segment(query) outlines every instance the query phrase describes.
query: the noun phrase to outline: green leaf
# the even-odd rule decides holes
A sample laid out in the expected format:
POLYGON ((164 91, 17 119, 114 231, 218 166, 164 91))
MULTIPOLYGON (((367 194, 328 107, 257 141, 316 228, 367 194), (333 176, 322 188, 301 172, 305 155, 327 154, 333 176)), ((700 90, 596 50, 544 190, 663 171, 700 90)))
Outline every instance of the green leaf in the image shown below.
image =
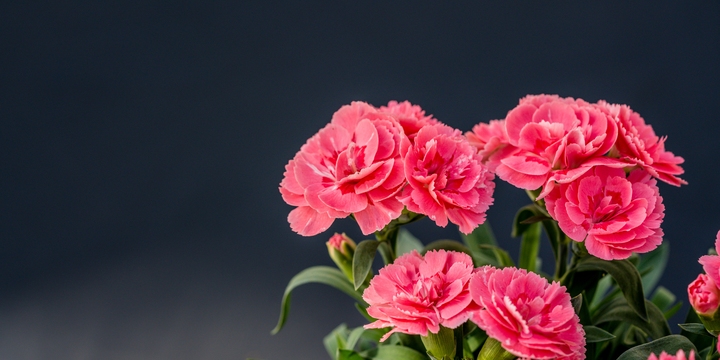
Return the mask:
MULTIPOLYGON (((666 319, 670 318, 667 313, 677 307, 677 305, 673 306, 676 301, 676 296, 671 292, 663 286, 657 287, 650 300, 665 314, 666 319)), ((669 315, 672 316, 672 314, 669 315)))
POLYGON ((581 259, 576 268, 577 272, 600 270, 608 273, 616 282, 622 291, 630 306, 642 319, 647 320, 647 312, 641 278, 636 268, 628 260, 622 260, 606 261, 592 256, 588 256, 581 259))
POLYGON ((480 245, 479 248, 484 251, 488 251, 491 255, 492 263, 480 264, 483 265, 489 264, 497 267, 510 267, 514 266, 514 262, 507 252, 503 249, 499 247, 491 245, 480 245))
POLYGON ((357 303, 354 303, 355 307, 362 316, 370 322, 373 322, 377 319, 372 318, 367 312, 366 308, 362 305, 357 303))
POLYGON ((526 223, 525 221, 541 215, 538 210, 536 205, 531 204, 523 207, 519 209, 515 216, 511 233, 511 237, 518 237, 522 235, 533 223, 526 223))
POLYGON ((582 308, 583 302, 583 298, 582 294, 579 294, 572 298, 571 299, 571 303, 574 309, 574 312, 579 315, 582 308))
POLYGON ((338 355, 337 359, 340 360, 364 360, 366 359, 353 350, 342 349, 338 351, 338 355))
POLYGON ((458 241, 446 239, 437 240, 429 244, 424 248, 423 253, 432 250, 439 250, 441 249, 453 251, 462 252, 472 256, 472 252, 468 248, 458 241))
POLYGON ((663 351, 675 355, 680 348, 685 351, 686 355, 689 355, 690 351, 695 351, 697 354, 697 350, 693 344, 686 337, 679 335, 670 335, 658 339, 651 342, 634 347, 624 352, 617 360, 647 360, 651 353, 658 355, 663 351))
POLYGON ((474 252, 479 250, 479 245, 497 245, 495 237, 488 221, 486 220, 483 224, 479 225, 472 233, 466 235, 461 233, 461 236, 466 245, 474 252))
POLYGON ((683 330, 689 333, 699 335, 705 336, 713 338, 714 336, 708 332, 704 326, 704 325, 696 323, 687 323, 685 324, 678 324, 679 327, 683 330))
POLYGON ((537 271, 537 260, 540 247, 541 226, 538 222, 528 226, 528 227, 522 235, 519 258, 519 267, 532 271, 537 271))
POLYGON ((424 247, 422 243, 407 230, 401 227, 398 234, 396 248, 395 253, 398 257, 403 254, 412 252, 413 250, 417 250, 418 252, 422 252, 424 247))
POLYGON ((621 298, 617 298, 597 311, 595 315, 594 324, 597 325, 613 321, 617 321, 633 325, 641 329, 654 339, 658 339, 662 337, 670 334, 669 326, 662 313, 652 302, 646 300, 647 320, 640 318, 639 314, 633 309, 621 298))
POLYGON ((354 350, 355 346, 365 330, 365 329, 361 326, 354 329, 349 333, 345 347, 345 348, 350 350, 354 350))
POLYGON ((595 343, 614 339, 616 336, 600 328, 590 325, 586 326, 583 326, 586 336, 586 343, 595 343))
MULTIPOLYGON (((686 337, 699 349, 704 349, 711 346, 715 338, 709 338, 705 336, 695 334, 690 332, 686 330, 681 328, 680 334, 686 337)), ((685 324, 689 324, 694 323, 702 325, 700 319, 692 307, 690 307, 686 316, 685 324)), ((714 352, 714 347, 712 349, 714 352)))
POLYGON ((640 256, 640 261, 637 267, 639 272, 644 275, 642 277, 643 289, 645 293, 649 293, 658 283, 664 271, 668 261, 670 253, 670 246, 666 239, 658 248, 644 255, 640 256))
POLYGON ((364 240, 357 245, 353 259, 352 267, 354 287, 355 291, 363 284, 367 276, 371 270, 372 264, 376 254, 380 242, 375 240, 364 240))
MULTIPOLYGON (((560 248, 563 243, 562 238, 564 235, 560 230, 556 221, 552 220, 546 220, 541 223, 551 244, 551 247, 556 261, 562 261, 559 259, 560 253, 560 248)), ((563 259, 566 261, 568 259, 563 259)))
POLYGON ((501 266, 493 249, 497 244, 496 240, 488 221, 484 221, 486 222, 479 226, 471 233, 466 235, 461 233, 463 241, 471 251, 473 257, 474 265, 478 267, 486 265, 491 265, 497 267, 501 266))
POLYGON ((333 359, 338 359, 338 351, 344 348, 348 334, 348 330, 345 324, 341 324, 324 337, 323 342, 326 350, 333 359))
POLYGON ((427 360, 427 357, 423 354, 411 348, 398 345, 382 345, 378 346, 376 355, 371 359, 380 360, 396 360, 400 359, 405 360, 427 360))
POLYGON ((281 330, 285 323, 289 312, 291 292, 298 286, 309 283, 319 283, 332 286, 344 292, 364 306, 368 306, 360 294, 356 291, 340 270, 326 266, 316 266, 304 270, 293 277, 286 287, 282 300, 280 317, 276 326, 270 333, 275 334, 281 330))

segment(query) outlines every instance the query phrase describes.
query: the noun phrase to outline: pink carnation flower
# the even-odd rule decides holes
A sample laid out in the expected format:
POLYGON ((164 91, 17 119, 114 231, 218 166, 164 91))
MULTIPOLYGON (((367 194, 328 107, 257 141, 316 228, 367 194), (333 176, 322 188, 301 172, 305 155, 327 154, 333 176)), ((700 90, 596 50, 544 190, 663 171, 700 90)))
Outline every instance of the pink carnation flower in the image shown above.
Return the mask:
POLYGON ((688 297, 693 308, 700 315, 712 316, 717 310, 720 303, 720 291, 712 278, 704 274, 700 274, 688 287, 688 297))
POLYGON ((405 182, 399 149, 401 141, 404 137, 402 128, 392 116, 380 113, 374 107, 362 102, 354 102, 340 108, 334 115, 330 123, 307 141, 293 159, 287 164, 280 190, 284 200, 297 208, 291 211, 288 218, 292 229, 302 235, 311 236, 326 230, 336 218, 344 218, 353 213, 364 235, 381 229, 401 213, 403 205, 394 197, 405 182))
POLYGON ((617 119, 619 134, 615 146, 618 156, 625 161, 639 166, 647 171, 655 177, 667 183, 677 186, 688 183, 676 176, 685 172, 679 165, 684 162, 683 158, 675 155, 671 152, 665 150, 664 145, 666 137, 659 138, 650 125, 646 125, 643 118, 626 105, 610 104, 601 100, 598 105, 607 109, 617 119))
POLYGON ((480 123, 474 126, 471 132, 467 132, 465 135, 469 142, 478 149, 478 153, 482 158, 483 163, 486 164, 491 171, 495 171, 496 167, 500 164, 500 160, 514 152, 517 149, 509 144, 504 120, 492 120, 488 123, 480 123))
POLYGON ((405 187, 399 199, 411 211, 426 215, 438 225, 444 227, 449 221, 458 225, 462 233, 469 233, 485 220, 487 210, 493 201, 492 195, 494 188, 494 175, 482 164, 481 159, 476 150, 459 131, 442 124, 423 127, 418 133, 413 145, 407 139, 403 142, 401 151, 403 155, 405 176, 409 185, 405 187))
POLYGON ((426 336, 428 332, 438 333, 441 325, 447 328, 455 328, 465 322, 469 316, 468 307, 472 302, 468 288, 469 281, 472 276, 474 265, 469 255, 458 252, 440 250, 427 252, 424 257, 416 251, 402 255, 391 264, 381 269, 378 275, 372 278, 369 287, 363 292, 363 298, 370 305, 367 309, 369 315, 378 320, 364 326, 368 329, 393 327, 380 341, 385 340, 394 332, 426 336))
POLYGON ((538 198, 543 198, 552 190, 556 183, 567 183, 577 178, 594 166, 601 165, 624 168, 628 164, 619 160, 603 156, 611 149, 617 137, 617 124, 607 110, 579 99, 561 98, 555 95, 526 96, 519 104, 506 115, 505 124, 509 145, 518 149, 500 159, 495 171, 500 178, 519 188, 533 190, 544 187, 538 198))
POLYGON ((689 357, 686 357, 685 352, 681 349, 674 355, 668 354, 663 350, 658 358, 654 353, 649 356, 647 360, 695 360, 695 354, 693 350, 690 351, 689 357))
POLYGON ((639 169, 632 172, 626 177, 624 170, 599 166, 593 169, 569 184, 562 184, 545 198, 547 211, 558 223, 563 232, 572 239, 579 242, 584 240, 588 253, 605 260, 627 259, 633 252, 643 253, 655 249, 662 241, 663 232, 660 226, 664 216, 664 206, 655 180, 646 172, 639 169))
MULTIPOLYGON (((720 284, 720 256, 716 255, 706 255, 700 257, 699 262, 703 267, 704 272, 716 283, 714 284, 720 284)), ((720 231, 716 234, 715 248, 717 253, 720 254, 720 231)))
POLYGON ((556 282, 550 283, 545 279, 534 273, 512 267, 497 269, 490 266, 485 266, 478 269, 470 281, 470 294, 481 310, 473 312, 471 319, 491 337, 499 341, 508 352, 523 359, 555 359, 578 360, 585 359, 585 333, 571 303, 571 299, 565 287, 556 282))
POLYGON ((420 106, 411 104, 409 101, 398 102, 393 100, 389 102, 387 106, 380 106, 379 111, 389 114, 396 118, 402 127, 406 136, 413 141, 417 133, 422 127, 429 125, 440 124, 438 120, 434 119, 432 115, 425 115, 425 111, 420 106))

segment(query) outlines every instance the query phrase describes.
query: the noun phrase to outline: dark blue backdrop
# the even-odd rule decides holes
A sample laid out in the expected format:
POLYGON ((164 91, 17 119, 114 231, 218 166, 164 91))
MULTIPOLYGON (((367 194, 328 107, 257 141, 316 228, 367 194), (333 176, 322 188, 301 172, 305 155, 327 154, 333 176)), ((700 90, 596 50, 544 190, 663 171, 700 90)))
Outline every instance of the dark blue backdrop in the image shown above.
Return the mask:
MULTIPOLYGON (((627 3, 519 2, 497 4, 417 2, 144 2, 134 3, 75 1, 33 4, 13 2, 0 4, 0 160, 0 359, 241 359, 326 358, 320 338, 342 321, 354 327, 363 323, 343 294, 315 284, 297 290, 287 328, 271 338, 284 286, 297 271, 312 265, 328 264, 324 242, 334 229, 361 238, 351 221, 340 221, 326 234, 307 239, 291 232, 285 218, 291 208, 283 203, 277 190, 286 163, 341 105, 357 99, 380 105, 391 99, 412 100, 447 124, 466 131, 478 122, 503 117, 524 94, 541 92, 630 104, 662 135, 668 135, 667 148, 685 159, 687 187, 660 186, 667 209, 663 228, 673 250, 663 284, 685 301, 685 287, 701 269, 696 260, 712 245, 720 225, 718 160, 720 124, 720 3, 716 1, 627 3)), ((518 241, 509 237, 511 216, 527 201, 523 192, 500 182, 488 217, 504 245, 515 253, 518 241)), ((453 225, 443 231, 425 223, 413 227, 426 241, 441 237, 457 237, 453 225)))

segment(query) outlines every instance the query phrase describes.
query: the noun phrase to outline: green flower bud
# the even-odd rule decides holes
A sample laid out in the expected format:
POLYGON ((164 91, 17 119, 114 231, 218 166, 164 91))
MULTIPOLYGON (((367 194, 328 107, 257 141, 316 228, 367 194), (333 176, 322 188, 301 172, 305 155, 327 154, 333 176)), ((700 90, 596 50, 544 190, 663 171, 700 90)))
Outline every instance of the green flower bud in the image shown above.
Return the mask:
POLYGON ((483 346, 476 360, 512 360, 517 358, 516 356, 510 353, 502 347, 501 343, 498 340, 488 337, 483 346))
POLYGON ((353 282, 352 269, 352 262, 356 246, 355 242, 346 235, 335 233, 326 243, 330 257, 350 281, 353 282))
POLYGON ((456 347, 453 330, 442 326, 440 326, 440 331, 436 334, 429 332, 427 336, 421 336, 421 339, 427 351, 427 353, 432 359, 439 360, 454 360, 456 352, 456 347))

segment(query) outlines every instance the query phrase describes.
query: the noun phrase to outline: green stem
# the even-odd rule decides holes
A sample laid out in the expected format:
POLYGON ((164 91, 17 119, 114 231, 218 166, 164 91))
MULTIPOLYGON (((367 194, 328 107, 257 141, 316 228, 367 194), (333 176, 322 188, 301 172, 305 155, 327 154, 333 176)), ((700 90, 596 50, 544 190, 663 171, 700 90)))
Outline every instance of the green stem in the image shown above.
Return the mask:
POLYGON ((558 251, 558 255, 556 261, 556 266, 555 270, 554 279, 559 281, 567 276, 568 263, 567 265, 568 257, 569 243, 571 240, 565 235, 560 236, 560 242, 558 251))
POLYGON ((510 353, 502 347, 500 342, 498 340, 488 337, 483 346, 476 360, 511 360, 516 359, 516 356, 510 353))

